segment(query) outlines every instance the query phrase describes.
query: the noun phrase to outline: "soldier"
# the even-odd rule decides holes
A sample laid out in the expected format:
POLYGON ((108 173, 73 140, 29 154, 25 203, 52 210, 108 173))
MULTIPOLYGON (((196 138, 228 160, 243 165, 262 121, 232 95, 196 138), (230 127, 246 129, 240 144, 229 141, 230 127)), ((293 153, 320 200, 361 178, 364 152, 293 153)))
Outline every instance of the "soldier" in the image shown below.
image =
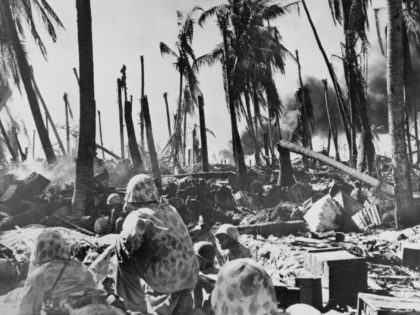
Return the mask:
POLYGON ((124 209, 128 214, 124 222, 116 247, 116 251, 118 259, 116 278, 116 293, 126 301, 127 308, 131 311, 156 313, 161 315, 178 314, 187 314, 192 311, 193 304, 192 291, 198 279, 198 263, 188 231, 180 216, 174 207, 159 202, 159 195, 153 179, 147 175, 140 174, 133 177, 128 183, 124 209), (143 290, 141 283, 143 283, 145 289, 143 290))
POLYGON ((222 251, 221 252, 223 259, 223 264, 227 263, 226 262, 241 258, 251 258, 251 254, 250 250, 239 242, 239 234, 236 227, 230 224, 224 224, 219 227, 215 235, 219 242, 222 251))
POLYGON ((194 289, 194 307, 199 309, 203 309, 206 314, 211 314, 210 295, 213 290, 214 286, 214 277, 219 273, 219 269, 214 266, 215 259, 216 253, 216 247, 210 242, 202 241, 194 244, 194 248, 199 264, 199 270, 200 270, 198 282, 194 289))

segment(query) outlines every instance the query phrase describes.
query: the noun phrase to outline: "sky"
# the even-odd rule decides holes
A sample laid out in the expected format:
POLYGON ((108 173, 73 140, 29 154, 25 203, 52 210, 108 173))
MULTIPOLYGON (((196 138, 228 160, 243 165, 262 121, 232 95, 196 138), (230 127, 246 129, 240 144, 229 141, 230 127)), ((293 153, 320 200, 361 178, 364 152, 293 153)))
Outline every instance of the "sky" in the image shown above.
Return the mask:
MULTIPOLYGON (((168 140, 168 133, 163 93, 167 92, 171 112, 175 113, 179 84, 179 76, 173 65, 173 59, 161 56, 159 46, 161 41, 173 48, 177 34, 177 9, 186 12, 197 6, 206 9, 224 0, 117 0, 91 0, 92 9, 96 107, 101 111, 104 146, 120 155, 116 82, 123 64, 127 66, 127 82, 129 95, 133 95, 133 115, 137 134, 139 134, 138 115, 140 108, 139 102, 141 82, 140 73, 140 56, 143 55, 145 60, 145 92, 148 96, 155 141, 158 149, 164 147, 168 140)), ((65 121, 63 94, 68 94, 76 125, 78 123, 79 101, 78 86, 72 69, 78 66, 77 30, 75 1, 50 0, 49 2, 63 22, 65 29, 58 32, 58 40, 54 44, 42 30, 48 51, 48 57, 46 61, 35 47, 29 34, 25 40, 28 54, 38 85, 63 140, 66 136, 63 128, 65 121)), ((219 151, 228 147, 231 133, 229 116, 225 101, 220 63, 213 66, 201 68, 199 75, 200 87, 203 93, 205 104, 206 125, 216 136, 208 135, 209 157, 211 162, 220 161, 219 151)), ((302 8, 300 15, 294 11, 276 20, 272 25, 277 26, 282 36, 282 44, 292 52, 299 50, 302 68, 303 77, 316 77, 320 79, 328 78, 328 72, 302 8)), ((307 0, 307 4, 328 56, 341 53, 342 30, 340 26, 335 26, 331 17, 327 0, 307 0)), ((202 28, 197 25, 194 36, 193 46, 197 56, 210 52, 221 40, 221 35, 214 22, 210 21, 202 28)), ((25 94, 14 88, 12 97, 7 104, 16 118, 25 122, 30 140, 34 126, 25 94)), ((276 74, 277 88, 282 99, 286 99, 292 95, 298 87, 297 65, 289 58, 286 62, 286 75, 276 74)), ((371 43, 371 62, 384 62, 377 44, 376 31, 372 18, 372 28, 369 36, 371 43)), ((198 110, 196 116, 188 119, 189 136, 198 119, 198 110)), ((43 157, 39 139, 36 139, 36 156, 43 157)), ((373 0, 374 7, 381 7, 385 5, 383 0, 373 0)), ((7 114, 2 110, 0 117, 6 119, 7 114)), ((99 144, 99 132, 97 132, 97 141, 99 144)), ((192 141, 188 138, 188 148, 192 141)), ((337 64, 337 71, 342 68, 337 64)), ((52 137, 53 144, 57 141, 52 137)), ((241 128, 245 127, 242 121, 241 128)))

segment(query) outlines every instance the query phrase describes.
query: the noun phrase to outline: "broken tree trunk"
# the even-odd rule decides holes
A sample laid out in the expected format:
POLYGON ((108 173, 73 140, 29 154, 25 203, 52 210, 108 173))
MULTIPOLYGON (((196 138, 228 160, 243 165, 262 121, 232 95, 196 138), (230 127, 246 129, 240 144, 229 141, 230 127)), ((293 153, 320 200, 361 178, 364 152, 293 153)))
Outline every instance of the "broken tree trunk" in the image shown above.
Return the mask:
POLYGON ((138 147, 135 134, 135 131, 132 118, 132 101, 125 101, 125 108, 124 112, 126 125, 128 142, 129 146, 130 154, 132 161, 134 167, 136 171, 140 172, 144 172, 145 170, 138 147))
POLYGON ((277 147, 280 157, 280 173, 278 181, 278 185, 282 187, 289 187, 295 183, 295 181, 293 175, 293 171, 291 163, 290 154, 290 150, 279 145, 277 147))
POLYGON ((167 121, 168 127, 169 137, 173 136, 172 135, 171 126, 170 114, 169 111, 169 107, 168 103, 167 96, 168 95, 166 91, 164 94, 163 94, 166 106, 167 121))
POLYGON ((65 115, 66 133, 66 143, 67 155, 71 155, 70 150, 70 136, 69 117, 69 106, 67 93, 64 93, 63 97, 65 105, 65 115))
MULTIPOLYGON (((98 109, 97 113, 98 111, 98 116, 99 130, 101 146, 103 147, 103 142, 102 129, 101 114, 101 113, 98 109)), ((102 149, 102 155, 104 161, 105 159, 105 154, 103 150, 102 149)))
POLYGON ((149 153, 152 169, 153 177, 157 186, 160 191, 162 187, 161 184, 161 172, 159 166, 157 155, 155 148, 151 121, 148 101, 147 96, 144 96, 141 102, 143 115, 144 117, 146 128, 146 134, 148 146, 149 153))
POLYGON ((118 101, 119 117, 120 137, 121 157, 123 159, 125 159, 124 140, 124 130, 123 115, 122 96, 122 83, 121 79, 118 78, 117 81, 118 101))
MULTIPOLYGON (((282 148, 298 154, 306 156, 312 158, 330 166, 345 173, 350 176, 372 187, 376 187, 380 184, 379 180, 368 175, 360 172, 354 169, 335 160, 324 155, 295 144, 284 140, 280 140, 278 144, 278 148, 282 148)), ((381 191, 386 194, 390 196, 394 196, 394 188, 391 186, 386 184, 381 187, 381 191)))
MULTIPOLYGON (((142 109, 140 109, 140 118, 139 116, 140 122, 140 146, 144 151, 144 115, 142 111, 142 109)), ((145 90, 145 85, 144 66, 144 55, 140 56, 141 66, 141 100, 144 96, 145 90)), ((141 103, 140 106, 141 108, 141 103)))
POLYGON ((201 143, 202 151, 201 149, 202 166, 203 172, 208 172, 209 170, 208 154, 207 139, 204 108, 204 102, 203 97, 201 94, 199 97, 198 95, 199 110, 200 132, 201 139, 201 143))

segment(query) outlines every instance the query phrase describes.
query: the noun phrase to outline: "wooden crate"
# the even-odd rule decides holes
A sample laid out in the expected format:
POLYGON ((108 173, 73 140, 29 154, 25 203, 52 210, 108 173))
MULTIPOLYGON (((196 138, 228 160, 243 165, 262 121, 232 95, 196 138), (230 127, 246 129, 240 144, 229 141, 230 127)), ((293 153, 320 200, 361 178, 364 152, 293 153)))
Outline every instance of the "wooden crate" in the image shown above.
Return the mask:
POLYGON ((372 294, 360 293, 358 299, 357 314, 360 315, 420 315, 420 299, 413 299, 392 297, 376 295, 372 294))
POLYGON ((358 293, 366 291, 367 287, 367 268, 365 259, 351 254, 343 250, 326 250, 321 249, 308 252, 305 258, 305 268, 313 274, 321 277, 322 287, 322 294, 324 298, 324 302, 334 300, 337 304, 345 306, 347 305, 354 306, 357 304, 357 299, 358 293))

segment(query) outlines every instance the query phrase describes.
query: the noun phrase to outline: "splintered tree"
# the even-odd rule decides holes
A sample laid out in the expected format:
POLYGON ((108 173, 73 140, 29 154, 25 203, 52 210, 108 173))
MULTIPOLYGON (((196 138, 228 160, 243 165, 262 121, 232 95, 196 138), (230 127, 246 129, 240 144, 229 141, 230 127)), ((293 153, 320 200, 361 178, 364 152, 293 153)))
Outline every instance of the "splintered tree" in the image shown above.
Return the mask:
POLYGON ((79 139, 76 163, 76 175, 74 191, 72 202, 73 210, 77 216, 81 216, 85 215, 87 210, 93 208, 94 172, 94 162, 96 147, 95 139, 96 133, 96 109, 94 87, 94 66, 93 57, 92 28, 91 9, 90 0, 76 0, 78 35, 79 66, 80 80, 80 108, 79 131, 79 139))

